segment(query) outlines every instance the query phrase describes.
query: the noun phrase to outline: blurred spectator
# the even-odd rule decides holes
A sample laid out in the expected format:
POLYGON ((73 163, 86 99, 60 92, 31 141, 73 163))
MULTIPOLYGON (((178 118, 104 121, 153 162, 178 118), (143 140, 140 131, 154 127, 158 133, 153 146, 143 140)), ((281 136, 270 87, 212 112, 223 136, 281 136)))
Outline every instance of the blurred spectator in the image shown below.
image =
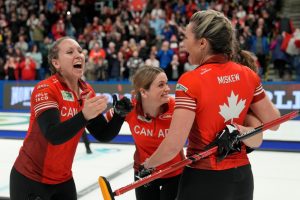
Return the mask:
POLYGON ((162 31, 165 26, 166 22, 164 17, 162 13, 161 15, 155 16, 151 15, 151 18, 149 22, 151 29, 152 27, 155 31, 156 36, 159 41, 162 37, 162 31))
POLYGON ((170 41, 172 35, 174 35, 174 31, 173 31, 168 23, 166 23, 161 32, 161 34, 162 38, 160 39, 170 41))
POLYGON ((291 34, 290 34, 286 32, 283 33, 284 37, 283 45, 281 47, 283 50, 291 56, 291 61, 292 65, 296 72, 296 80, 299 81, 300 81, 300 29, 295 29, 295 31, 291 34))
POLYGON ((152 52, 150 54, 150 58, 149 58, 145 61, 145 65, 149 66, 160 67, 160 63, 159 62, 156 58, 156 54, 152 52))
POLYGON ((6 76, 5 69, 4 68, 5 62, 3 58, 1 56, 0 59, 0 80, 4 80, 6 76))
MULTIPOLYGON (((84 80, 89 81, 95 81, 96 79, 96 66, 93 59, 88 57, 88 52, 85 48, 83 51, 83 52, 85 55, 86 63, 84 75, 84 80)), ((98 60, 100 60, 99 58, 98 60)))
POLYGON ((25 60, 22 61, 19 66, 21 74, 21 80, 35 80, 36 74, 36 65, 34 61, 30 56, 26 55, 25 60))
POLYGON ((76 30, 71 19, 72 19, 72 16, 70 11, 67 11, 66 16, 65 24, 65 28, 66 36, 69 36, 75 38, 76 34, 76 30))
POLYGON ((125 40, 124 39, 123 44, 120 49, 120 50, 123 54, 126 61, 127 62, 130 57, 131 57, 133 52, 132 51, 129 46, 129 44, 127 40, 125 40))
POLYGON ((149 59, 149 47, 147 45, 146 40, 141 40, 139 44, 139 57, 143 59, 145 61, 148 57, 149 59))
POLYGON ((6 74, 7 80, 18 80, 18 65, 14 57, 10 56, 8 56, 6 62, 4 66, 4 69, 6 74))
POLYGON ((167 71, 167 68, 171 62, 174 53, 172 49, 170 49, 168 41, 163 41, 162 45, 158 52, 157 53, 157 57, 160 63, 160 67, 164 69, 168 77, 170 78, 170 72, 167 71))
POLYGON ((269 53, 269 43, 267 37, 262 35, 262 30, 261 28, 257 28, 256 30, 256 34, 251 37, 251 39, 250 48, 251 52, 255 53, 262 68, 262 75, 265 75, 267 68, 267 57, 269 53))
POLYGON ((161 8, 161 4, 160 4, 161 2, 160 1, 156 1, 154 4, 154 7, 151 11, 151 18, 153 19, 157 17, 158 16, 163 16, 165 15, 165 11, 161 8))
POLYGON ((42 54, 39 50, 39 48, 37 44, 33 44, 32 48, 31 46, 31 51, 25 54, 28 56, 35 62, 36 68, 36 75, 35 79, 38 80, 43 80, 45 76, 44 68, 41 68, 42 60, 43 62, 42 54))
POLYGON ((270 49, 272 53, 272 59, 274 68, 278 73, 279 78, 281 78, 282 79, 286 69, 287 68, 288 56, 281 48, 283 37, 281 34, 280 35, 276 29, 274 36, 273 40, 272 40, 270 45, 270 49))
POLYGON ((98 81, 103 81, 108 80, 108 64, 107 60, 102 58, 101 56, 96 63, 94 65, 95 73, 97 82, 98 81))
POLYGON ((20 49, 24 55, 27 51, 28 51, 29 47, 28 43, 25 41, 25 35, 19 35, 18 40, 15 45, 15 48, 20 49))
POLYGON ((42 55, 42 60, 41 69, 40 73, 41 71, 41 81, 50 75, 50 71, 48 65, 48 51, 51 46, 51 45, 53 41, 50 37, 46 36, 44 39, 44 42, 40 44, 40 48, 39 48, 42 55))
POLYGON ((178 54, 179 50, 178 40, 176 35, 174 34, 173 34, 170 39, 170 49, 173 50, 174 53, 177 54, 178 54))
POLYGON ((102 48, 101 47, 99 43, 97 42, 95 42, 93 47, 90 51, 89 56, 90 59, 91 57, 94 61, 94 63, 97 63, 99 58, 102 57, 104 60, 106 57, 106 53, 104 49, 102 48))
POLYGON ((64 36, 66 36, 65 24, 63 20, 64 19, 58 19, 56 23, 52 25, 51 31, 54 38, 56 40, 64 36))
POLYGON ((140 68, 144 63, 142 59, 138 57, 138 52, 137 50, 133 52, 133 56, 129 58, 128 63, 127 61, 127 66, 129 70, 129 79, 134 75, 138 68, 140 68))
POLYGON ((37 18, 35 13, 32 13, 27 21, 27 25, 29 28, 29 33, 31 41, 39 45, 43 40, 44 36, 44 31, 45 29, 39 18, 37 18))
POLYGON ((118 61, 118 54, 115 49, 115 44, 114 42, 110 42, 108 46, 107 52, 108 70, 108 75, 109 79, 114 80, 119 80, 120 78, 120 71, 121 71, 119 62, 118 61))
POLYGON ((124 80, 128 79, 129 75, 127 64, 124 58, 124 56, 122 52, 118 52, 117 59, 117 64, 120 66, 118 67, 120 70, 120 80, 124 80))
POLYGON ((76 31, 76 35, 77 37, 84 32, 83 31, 83 30, 87 20, 86 18, 87 18, 82 12, 81 8, 79 6, 75 5, 75 10, 73 10, 75 11, 71 10, 72 17, 71 20, 73 25, 74 25, 76 31))
POLYGON ((188 0, 188 2, 186 6, 186 13, 187 19, 191 19, 189 18, 198 10, 196 2, 193 0, 188 0))
POLYGON ((178 55, 176 54, 174 54, 172 60, 170 64, 171 70, 171 80, 176 81, 179 77, 179 64, 178 55))
POLYGON ((295 29, 293 25, 293 21, 292 23, 291 19, 284 15, 284 16, 281 17, 279 21, 279 32, 280 34, 284 32, 291 34, 295 31, 295 29))

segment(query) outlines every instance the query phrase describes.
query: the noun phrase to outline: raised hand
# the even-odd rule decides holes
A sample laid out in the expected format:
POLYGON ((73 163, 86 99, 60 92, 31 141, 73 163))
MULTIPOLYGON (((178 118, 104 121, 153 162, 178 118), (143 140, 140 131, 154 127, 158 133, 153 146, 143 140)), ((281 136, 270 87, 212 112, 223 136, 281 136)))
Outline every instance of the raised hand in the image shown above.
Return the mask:
POLYGON ((125 117, 133 108, 133 106, 131 102, 128 98, 124 96, 122 99, 118 100, 117 95, 115 94, 113 94, 113 103, 114 113, 115 113, 121 116, 121 117, 125 117))
POLYGON ((102 95, 100 96, 90 97, 92 93, 93 92, 89 92, 86 97, 83 107, 82 112, 86 120, 88 120, 92 119, 96 117, 104 111, 107 107, 108 100, 106 96, 102 95))

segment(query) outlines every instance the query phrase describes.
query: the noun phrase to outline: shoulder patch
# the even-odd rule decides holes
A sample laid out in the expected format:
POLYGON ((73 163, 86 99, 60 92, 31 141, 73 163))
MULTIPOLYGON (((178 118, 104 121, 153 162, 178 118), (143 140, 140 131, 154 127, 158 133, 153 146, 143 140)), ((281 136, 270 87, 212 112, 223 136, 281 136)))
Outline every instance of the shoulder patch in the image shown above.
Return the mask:
POLYGON ((63 100, 70 101, 74 102, 75 100, 73 94, 70 92, 62 90, 61 92, 63 99, 63 100))
POLYGON ((187 92, 188 89, 184 86, 181 84, 177 83, 176 85, 176 89, 174 90, 178 91, 182 91, 187 92))

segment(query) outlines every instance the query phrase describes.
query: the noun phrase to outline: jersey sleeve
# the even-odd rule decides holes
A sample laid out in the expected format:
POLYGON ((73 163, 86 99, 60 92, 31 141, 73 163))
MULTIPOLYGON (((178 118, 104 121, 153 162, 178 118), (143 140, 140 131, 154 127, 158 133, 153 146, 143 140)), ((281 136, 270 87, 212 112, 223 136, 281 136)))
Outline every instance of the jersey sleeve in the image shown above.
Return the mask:
POLYGON ((192 80, 190 74, 185 74, 181 76, 176 85, 175 92, 175 109, 181 108, 182 109, 187 109, 193 111, 197 110, 196 109, 196 100, 192 85, 191 84, 192 80))
POLYGON ((54 108, 57 109, 59 109, 58 101, 56 97, 55 90, 51 89, 51 87, 49 84, 45 83, 39 83, 35 88, 33 91, 31 99, 31 107, 35 116, 36 117, 37 117, 43 112, 46 110, 54 108))
POLYGON ((254 75, 254 79, 256 86, 252 102, 251 102, 252 104, 259 101, 265 97, 266 95, 264 90, 260 79, 258 75, 255 73, 254 75))

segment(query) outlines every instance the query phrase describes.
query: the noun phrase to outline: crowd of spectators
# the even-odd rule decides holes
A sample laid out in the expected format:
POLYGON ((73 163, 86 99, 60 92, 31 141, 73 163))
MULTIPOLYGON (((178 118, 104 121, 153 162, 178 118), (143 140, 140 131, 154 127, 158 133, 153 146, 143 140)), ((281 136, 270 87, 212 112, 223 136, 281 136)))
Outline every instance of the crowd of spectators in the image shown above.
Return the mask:
MULTIPOLYGON (((15 80, 40 80, 50 75, 47 60, 47 50, 53 41, 63 36, 74 37, 83 48, 86 56, 86 66, 85 79, 89 81, 128 80, 140 66, 146 64, 164 68, 170 80, 176 81, 183 72, 191 70, 195 67, 190 65, 182 43, 184 28, 192 14, 199 10, 214 9, 222 12, 230 18, 237 31, 237 37, 241 48, 252 52, 257 61, 262 79, 267 80, 268 67, 273 66, 281 80, 292 80, 292 73, 297 73, 296 67, 300 67, 299 51, 287 52, 291 39, 297 40, 295 31, 290 20, 276 11, 281 9, 280 1, 262 0, 213 0, 209 1, 199 0, 105 0, 98 1, 94 0, 71 0, 67 1, 59 0, 30 0, 26 1, 8 0, 0 0, 0 79, 15 80)), ((300 50, 300 44, 295 42, 295 49, 300 50)))

